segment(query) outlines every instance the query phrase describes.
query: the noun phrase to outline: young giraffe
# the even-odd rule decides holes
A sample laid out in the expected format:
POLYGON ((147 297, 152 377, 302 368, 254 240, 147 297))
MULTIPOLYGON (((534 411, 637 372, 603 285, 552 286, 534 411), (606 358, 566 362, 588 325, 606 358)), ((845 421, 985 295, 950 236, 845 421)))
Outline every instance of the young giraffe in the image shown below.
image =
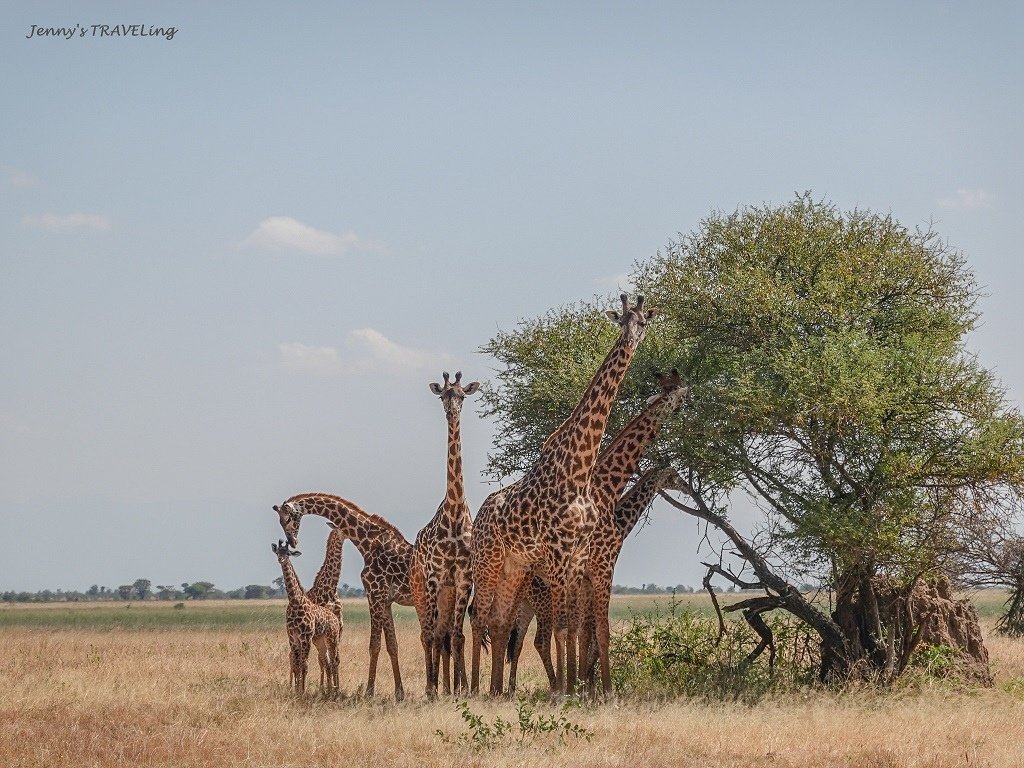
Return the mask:
POLYGON ((426 672, 426 695, 432 699, 437 693, 439 668, 443 660, 443 687, 445 695, 452 692, 449 670, 450 658, 454 654, 454 688, 456 693, 467 687, 464 648, 464 620, 472 586, 470 567, 470 547, 472 521, 464 492, 461 447, 460 416, 464 398, 479 390, 479 382, 472 382, 462 387, 461 371, 456 373, 454 382, 450 382, 448 372, 443 373, 444 384, 430 383, 430 390, 441 399, 448 424, 448 446, 446 495, 435 515, 417 535, 414 546, 411 586, 420 625, 426 672))
POLYGON ((621 294, 622 312, 609 311, 607 315, 621 327, 619 337, 596 373, 573 412, 547 440, 535 465, 516 483, 487 497, 476 519, 471 549, 474 586, 472 691, 479 688, 480 651, 486 635, 493 644, 490 693, 502 694, 503 668, 509 636, 530 575, 534 571, 549 585, 555 622, 556 693, 573 689, 576 675, 576 621, 568 609, 568 599, 575 586, 573 580, 588 549, 589 537, 597 521, 597 510, 589 492, 590 478, 612 405, 636 349, 654 312, 643 308, 643 296, 632 309, 625 294, 621 294))
MULTIPOLYGON (((306 596, 316 604, 325 607, 337 617, 339 624, 338 640, 340 641, 344 627, 342 602, 338 599, 338 587, 342 565, 342 553, 345 537, 337 527, 328 522, 331 529, 327 541, 324 561, 315 579, 312 587, 306 591, 306 596)), ((321 687, 324 687, 324 670, 321 665, 321 687)))
POLYGON ((410 572, 412 561, 412 546, 396 527, 379 516, 366 512, 353 503, 340 497, 324 493, 307 493, 294 496, 274 508, 290 545, 295 546, 302 516, 306 514, 320 515, 335 525, 345 538, 350 539, 365 560, 361 578, 368 600, 370 616, 369 667, 365 692, 368 697, 374 694, 377 663, 383 634, 394 676, 396 701, 402 701, 404 694, 399 663, 397 638, 391 608, 392 603, 408 606, 413 604, 410 586, 410 572))
POLYGON ((326 692, 337 691, 339 686, 338 671, 339 662, 338 651, 340 628, 338 617, 327 608, 312 601, 303 590, 291 562, 291 557, 298 556, 300 552, 291 549, 283 541, 270 545, 280 564, 288 601, 286 612, 286 624, 290 648, 290 682, 294 684, 295 691, 301 694, 305 692, 309 650, 311 646, 316 646, 321 672, 321 685, 326 680, 326 692))
MULTIPOLYGON (((508 654, 510 663, 509 690, 515 690, 518 661, 530 622, 536 614, 537 622, 534 645, 543 662, 551 686, 554 687, 554 673, 550 655, 550 643, 553 626, 550 593, 544 582, 535 577, 531 581, 526 598, 520 606, 516 629, 509 643, 508 654)), ((643 473, 615 506, 614 521, 619 548, 653 501, 659 491, 671 487, 676 475, 672 469, 654 469, 643 473)), ((594 686, 590 676, 597 661, 597 645, 594 622, 585 618, 581 623, 580 680, 586 679, 589 686, 594 686)), ((584 599, 590 602, 589 585, 585 584, 584 599)))

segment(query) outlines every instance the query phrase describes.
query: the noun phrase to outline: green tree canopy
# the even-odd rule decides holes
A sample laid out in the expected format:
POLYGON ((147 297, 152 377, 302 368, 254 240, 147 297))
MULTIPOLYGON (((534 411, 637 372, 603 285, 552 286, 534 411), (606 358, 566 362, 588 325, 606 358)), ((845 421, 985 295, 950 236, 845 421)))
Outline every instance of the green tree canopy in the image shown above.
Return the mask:
MULTIPOLYGON (((933 572, 971 566, 963 557, 968 536, 1015 511, 1024 476, 1024 422, 993 375, 969 351, 966 342, 978 319, 979 288, 962 255, 948 247, 933 231, 911 231, 890 217, 859 210, 845 213, 804 193, 787 204, 715 213, 634 271, 637 288, 661 314, 637 354, 609 427, 609 435, 640 408, 640 400, 654 389, 648 369, 678 367, 690 383, 690 404, 664 427, 651 455, 676 467, 706 510, 724 516, 731 493, 747 492, 767 514, 764 554, 785 565, 788 578, 813 575, 853 601, 870 600, 859 592, 878 576, 906 585, 933 572)), ((485 390, 485 411, 498 419, 498 431, 489 466, 495 475, 508 475, 531 464, 546 436, 571 409, 616 334, 599 313, 605 302, 598 299, 521 323, 515 331, 497 334, 483 349, 503 363, 494 386, 485 390)))

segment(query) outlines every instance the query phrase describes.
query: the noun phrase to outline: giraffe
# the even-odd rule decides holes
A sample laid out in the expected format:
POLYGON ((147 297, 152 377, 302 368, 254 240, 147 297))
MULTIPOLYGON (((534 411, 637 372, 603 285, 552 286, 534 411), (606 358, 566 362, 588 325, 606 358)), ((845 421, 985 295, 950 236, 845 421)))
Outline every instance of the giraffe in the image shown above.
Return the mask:
MULTIPOLYGON (((653 440, 665 419, 681 406, 689 391, 674 368, 668 375, 658 375, 661 392, 649 399, 645 408, 620 431, 598 456, 591 482, 591 493, 599 512, 597 524, 590 541, 590 551, 585 563, 582 598, 577 607, 584 624, 580 637, 581 679, 593 639, 597 646, 604 696, 611 696, 611 683, 608 653, 609 633, 609 608, 614 568, 625 539, 632 527, 622 533, 617 526, 618 517, 636 510, 618 510, 623 492, 629 480, 637 471, 644 452, 653 440)), ((655 493, 642 486, 643 495, 650 494, 633 523, 650 503, 655 493)), ((650 478, 654 481, 666 479, 663 473, 650 478)))
POLYGON ((480 651, 487 635, 492 643, 490 693, 502 694, 505 653, 510 633, 531 572, 536 571, 550 588, 554 620, 556 693, 564 693, 574 687, 576 674, 575 620, 568 609, 568 599, 597 518, 597 510, 589 492, 590 477, 614 399, 654 311, 643 307, 643 296, 630 308, 626 294, 621 294, 622 312, 610 310, 607 316, 620 326, 620 334, 568 419, 547 439, 535 464, 517 483, 491 494, 483 504, 474 523, 471 557, 474 586, 472 691, 479 690, 480 651))
POLYGON ((301 694, 305 692, 308 657, 311 645, 316 647, 321 671, 322 686, 326 675, 326 692, 338 691, 338 647, 340 628, 337 616, 329 609, 312 601, 303 590, 291 562, 291 557, 301 555, 298 551, 290 549, 284 540, 270 546, 280 563, 288 601, 286 612, 286 624, 290 648, 290 682, 294 684, 295 691, 301 694))
MULTIPOLYGON (((677 369, 666 375, 655 374, 662 391, 649 399, 644 409, 625 426, 599 454, 591 477, 591 494, 599 512, 583 574, 583 598, 576 606, 583 629, 580 634, 580 680, 589 668, 587 656, 596 642, 602 664, 602 672, 608 669, 607 653, 608 631, 607 609, 610 598, 614 567, 623 542, 641 513, 650 503, 657 488, 650 492, 633 522, 624 532, 617 530, 616 521, 637 500, 620 496, 629 479, 637 470, 643 453, 653 439, 665 418, 680 407, 687 393, 677 369)), ((535 645, 549 670, 550 600, 543 582, 534 578, 528 587, 527 598, 520 607, 516 628, 508 649, 511 664, 510 687, 514 687, 514 673, 524 640, 524 634, 534 613, 539 617, 535 645)), ((602 680, 605 696, 610 694, 610 669, 602 680)), ((643 484, 639 482, 633 488, 638 491, 643 484)))
POLYGON ((296 547, 299 527, 303 514, 320 515, 335 525, 344 537, 351 540, 365 560, 361 578, 368 600, 370 617, 369 664, 365 695, 374 695, 377 664, 383 634, 394 677, 396 702, 403 700, 404 694, 399 663, 397 638, 391 608, 392 603, 408 606, 413 604, 410 583, 410 572, 413 548, 396 527, 379 516, 366 512, 350 501, 328 493, 306 493, 293 496, 281 504, 274 507, 289 544, 296 547))
POLYGON ((460 416, 464 398, 479 390, 479 382, 472 382, 462 387, 460 370, 452 383, 447 372, 443 373, 443 385, 432 383, 429 389, 442 400, 448 427, 447 481, 445 497, 434 516, 419 532, 415 540, 410 582, 420 624, 426 671, 426 695, 430 698, 436 697, 440 664, 443 659, 443 688, 446 695, 452 692, 449 670, 450 657, 454 654, 454 688, 456 692, 467 687, 464 648, 464 620, 472 586, 470 567, 470 547, 472 520, 464 491, 461 446, 460 416))
MULTIPOLYGON (((327 522, 331 529, 327 541, 324 561, 315 579, 312 587, 306 591, 306 596, 316 604, 325 607, 333 613, 337 618, 339 625, 338 637, 339 643, 344 629, 343 610, 342 604, 338 597, 338 587, 342 565, 342 551, 345 538, 341 532, 333 523, 327 522)), ((324 684, 324 670, 321 666, 321 688, 324 684)))
MULTIPOLYGON (((518 661, 530 622, 536 614, 537 622, 534 645, 545 667, 550 685, 554 687, 554 673, 550 655, 550 643, 553 621, 551 613, 550 593, 543 581, 534 576, 527 590, 527 597, 520 605, 516 628, 509 643, 508 654, 510 664, 509 689, 515 690, 518 661)), ((615 537, 606 541, 617 542, 619 549, 660 490, 672 487, 676 475, 672 469, 656 468, 643 473, 615 506, 614 513, 615 537)), ((580 679, 586 679, 591 688, 590 676, 597 659, 596 626, 584 615, 581 628, 580 679)), ((591 582, 584 584, 584 599, 592 601, 591 582)))

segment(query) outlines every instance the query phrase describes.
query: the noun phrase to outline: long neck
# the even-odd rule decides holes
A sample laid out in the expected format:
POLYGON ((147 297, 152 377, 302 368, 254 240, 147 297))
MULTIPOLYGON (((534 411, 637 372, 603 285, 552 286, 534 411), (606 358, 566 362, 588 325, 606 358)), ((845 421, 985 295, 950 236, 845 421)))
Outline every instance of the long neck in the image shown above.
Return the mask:
POLYGON ((663 486, 663 475, 661 470, 654 469, 647 472, 642 475, 616 505, 614 512, 616 528, 622 541, 628 536, 663 486))
POLYGON ((580 488, 585 487, 589 482, 611 409, 621 384, 635 351, 635 345, 629 342, 627 333, 623 331, 595 374, 575 409, 561 426, 546 441, 536 471, 542 467, 545 473, 553 473, 568 479, 571 484, 580 488))
POLYGON ((318 604, 324 604, 336 598, 342 565, 342 551, 345 538, 337 529, 332 529, 328 539, 324 561, 316 577, 313 585, 306 593, 311 600, 318 604))
POLYGON ((302 503, 304 514, 315 514, 323 517, 332 522, 343 537, 350 540, 364 558, 383 533, 388 534, 398 548, 404 549, 412 546, 397 530, 366 512, 353 503, 343 498, 329 495, 315 495, 304 498, 302 503))
POLYGON ((446 495, 444 508, 450 516, 466 509, 465 498, 461 446, 460 413, 458 409, 452 408, 447 415, 448 427, 448 447, 446 495))
POLYGON ((611 507, 620 496, 629 480, 636 472, 643 455, 672 409, 668 396, 663 394, 657 398, 623 428, 598 456, 591 480, 591 493, 600 508, 611 507))
POLYGON ((278 557, 282 570, 283 580, 287 597, 290 602, 304 598, 304 593, 291 561, 290 557, 278 557))

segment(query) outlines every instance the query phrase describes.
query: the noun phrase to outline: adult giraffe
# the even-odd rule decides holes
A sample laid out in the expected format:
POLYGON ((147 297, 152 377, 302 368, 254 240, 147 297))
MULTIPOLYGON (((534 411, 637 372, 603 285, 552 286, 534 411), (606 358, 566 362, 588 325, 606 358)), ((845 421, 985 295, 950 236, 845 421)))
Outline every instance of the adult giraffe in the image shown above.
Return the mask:
POLYGON ((643 296, 630 308, 626 294, 621 295, 622 311, 608 311, 608 317, 620 326, 620 334, 568 419, 547 439, 535 464, 518 482, 487 497, 474 523, 471 556, 474 583, 473 640, 471 691, 479 689, 480 653, 486 636, 492 644, 490 693, 502 694, 505 649, 530 574, 536 572, 549 586, 554 617, 556 693, 564 693, 576 685, 576 623, 568 608, 569 593, 577 586, 572 582, 589 550, 589 539, 599 515, 590 493, 591 475, 614 400, 630 363, 655 311, 643 308, 643 296))
POLYGON ((413 597, 420 624, 426 671, 426 694, 428 698, 436 697, 440 667, 443 660, 443 689, 445 694, 451 694, 453 682, 456 693, 467 687, 464 648, 464 620, 472 586, 470 567, 470 548, 472 520, 465 496, 462 463, 460 417, 464 398, 479 390, 479 381, 461 385, 461 370, 451 382, 447 372, 442 373, 444 384, 432 383, 429 388, 442 402, 448 425, 447 475, 446 494, 435 515, 419 532, 414 543, 413 564, 410 577, 413 597), (454 682, 449 677, 450 657, 454 655, 454 682))
MULTIPOLYGON (((626 485, 638 470, 643 455, 667 417, 681 406, 688 392, 677 371, 668 374, 657 376, 661 391, 650 398, 642 411, 621 429, 599 454, 591 478, 591 496, 598 510, 598 519, 590 540, 590 550, 585 562, 578 602, 569 608, 577 610, 581 626, 579 658, 581 679, 587 677, 592 664, 590 656, 595 644, 601 669, 603 691, 606 696, 612 694, 608 656, 609 628, 608 610, 615 564, 625 539, 658 490, 657 481, 667 477, 664 472, 645 475, 637 481, 631 494, 623 495, 626 485), (631 521, 623 531, 623 519, 631 521)), ((547 638, 550 632, 549 597, 544 594, 548 587, 535 578, 529 586, 526 603, 519 611, 515 633, 509 648, 510 659, 517 659, 522 647, 523 633, 534 611, 538 617, 538 633, 535 644, 549 670, 547 638)), ((510 672, 510 688, 514 681, 510 672)))

